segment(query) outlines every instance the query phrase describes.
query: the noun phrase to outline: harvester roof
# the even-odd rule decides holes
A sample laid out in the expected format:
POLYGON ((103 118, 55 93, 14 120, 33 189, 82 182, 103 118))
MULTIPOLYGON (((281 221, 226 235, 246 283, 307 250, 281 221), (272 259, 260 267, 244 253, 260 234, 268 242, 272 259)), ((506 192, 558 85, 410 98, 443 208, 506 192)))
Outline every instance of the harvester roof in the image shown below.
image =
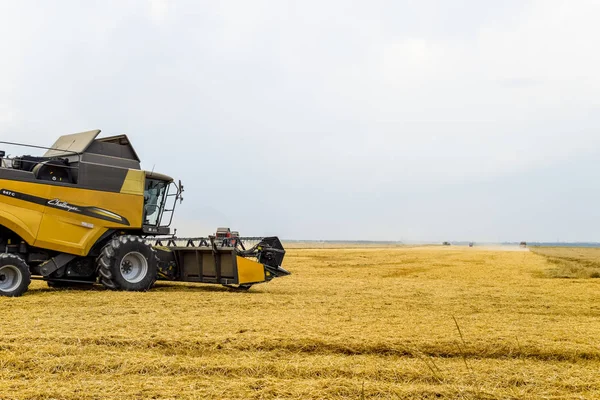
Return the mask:
POLYGON ((86 152, 133 160, 139 162, 141 161, 138 156, 126 135, 120 135, 103 138, 97 138, 101 130, 92 130, 89 131, 66 135, 61 136, 51 147, 43 157, 57 157, 66 156, 74 154, 82 154, 86 152))
POLYGON ((146 177, 150 178, 164 181, 171 182, 174 180, 173 178, 164 174, 159 173, 152 171, 144 171, 146 176, 146 177))

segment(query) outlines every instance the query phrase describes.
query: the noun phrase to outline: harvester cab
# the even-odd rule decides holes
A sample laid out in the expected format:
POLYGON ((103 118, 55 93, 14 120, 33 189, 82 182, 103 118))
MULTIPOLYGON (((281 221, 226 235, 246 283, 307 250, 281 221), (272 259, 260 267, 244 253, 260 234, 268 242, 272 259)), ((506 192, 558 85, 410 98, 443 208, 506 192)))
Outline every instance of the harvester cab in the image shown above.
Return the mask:
POLYGON ((165 280, 219 284, 229 287, 246 290, 255 284, 265 282, 290 273, 281 267, 285 251, 278 237, 242 237, 226 228, 219 228, 215 234, 207 237, 180 238, 172 234, 170 228, 177 203, 182 201, 183 185, 167 175, 141 169, 139 158, 126 135, 98 138, 99 129, 60 137, 50 148, 7 142, 1 144, 47 150, 40 156, 27 155, 11 157, 0 151, 0 296, 19 296, 27 290, 31 279, 45 280, 52 287, 101 284, 112 290, 144 291, 150 289, 157 280, 165 280))
POLYGON ((171 225, 178 199, 181 203, 183 188, 180 181, 178 186, 174 183, 173 179, 167 176, 153 172, 146 172, 144 188, 143 229, 144 233, 153 234, 168 235, 170 232, 169 226, 171 225))

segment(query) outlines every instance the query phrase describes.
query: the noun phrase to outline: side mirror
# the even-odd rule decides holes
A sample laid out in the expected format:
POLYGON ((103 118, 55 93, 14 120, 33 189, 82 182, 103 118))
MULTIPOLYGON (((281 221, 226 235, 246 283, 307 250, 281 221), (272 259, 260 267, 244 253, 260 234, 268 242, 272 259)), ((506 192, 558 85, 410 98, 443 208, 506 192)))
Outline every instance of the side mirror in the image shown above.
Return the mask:
POLYGON ((180 205, 182 203, 183 199, 182 194, 184 190, 184 188, 180 179, 178 182, 178 192, 177 197, 180 201, 180 205))
POLYGON ((5 151, 1 151, 0 149, 0 158, 4 158, 5 156, 5 151))

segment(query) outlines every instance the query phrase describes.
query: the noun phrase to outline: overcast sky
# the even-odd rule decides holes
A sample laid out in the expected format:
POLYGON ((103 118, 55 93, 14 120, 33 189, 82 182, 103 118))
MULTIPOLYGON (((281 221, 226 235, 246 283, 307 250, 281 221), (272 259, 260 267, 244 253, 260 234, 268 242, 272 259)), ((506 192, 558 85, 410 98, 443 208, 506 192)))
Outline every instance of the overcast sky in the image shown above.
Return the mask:
POLYGON ((48 2, 0 0, 0 138, 50 146, 58 135, 98 128, 106 135, 128 134, 145 167, 182 179, 187 190, 174 222, 181 235, 206 235, 224 224, 249 235, 275 234, 287 239, 342 239, 518 241, 600 241, 600 23, 600 1, 466 1, 346 1, 59 1, 48 2))

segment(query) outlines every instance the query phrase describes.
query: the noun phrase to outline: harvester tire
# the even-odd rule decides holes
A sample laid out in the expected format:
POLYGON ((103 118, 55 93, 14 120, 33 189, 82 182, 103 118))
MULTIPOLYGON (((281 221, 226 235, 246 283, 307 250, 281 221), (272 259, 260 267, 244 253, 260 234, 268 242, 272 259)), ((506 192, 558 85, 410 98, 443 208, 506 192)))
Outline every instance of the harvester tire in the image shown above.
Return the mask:
POLYGON ((113 290, 136 291, 145 291, 151 288, 157 278, 158 259, 155 249, 139 236, 123 235, 112 239, 102 250, 100 255, 97 260, 97 265, 100 282, 107 288, 113 290))
POLYGON ((13 297, 17 297, 26 292, 31 281, 31 276, 29 267, 25 261, 20 257, 14 254, 2 253, 0 256, 0 296, 13 297))

